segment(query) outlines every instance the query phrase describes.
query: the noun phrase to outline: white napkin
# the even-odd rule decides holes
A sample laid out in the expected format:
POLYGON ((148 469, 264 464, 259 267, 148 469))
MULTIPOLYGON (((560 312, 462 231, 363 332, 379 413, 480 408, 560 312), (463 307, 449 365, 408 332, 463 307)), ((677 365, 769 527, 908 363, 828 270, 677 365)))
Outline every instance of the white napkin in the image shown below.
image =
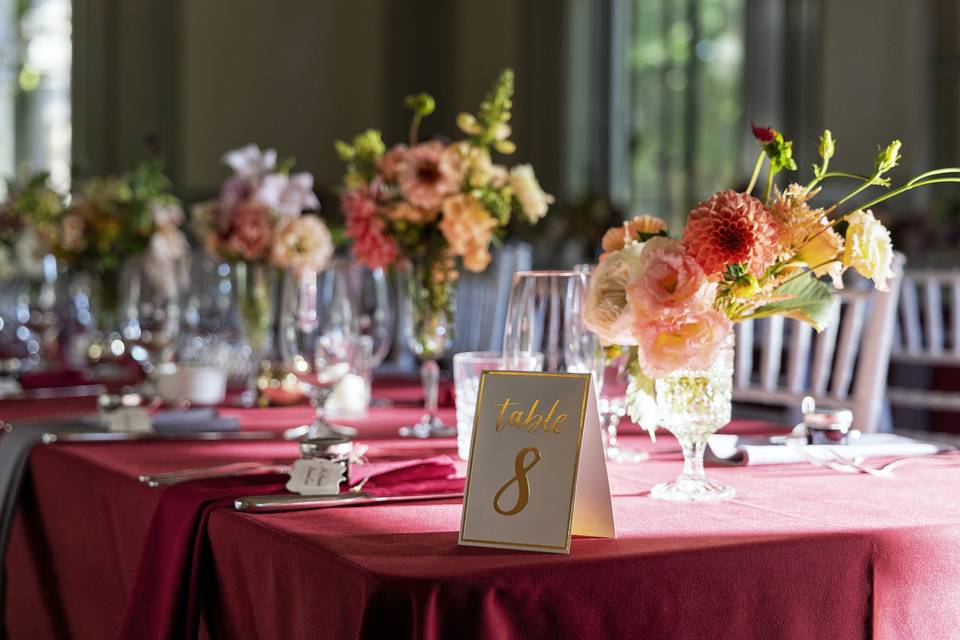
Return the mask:
MULTIPOLYGON (((746 437, 724 434, 715 434, 710 437, 704 461, 709 464, 732 466, 746 466, 808 462, 807 458, 793 446, 782 444, 771 444, 768 437, 746 437)), ((843 445, 808 445, 803 449, 810 455, 825 461, 830 460, 829 449, 847 458, 859 457, 916 456, 933 454, 954 448, 942 443, 924 442, 890 433, 862 434, 855 444, 843 445)))
POLYGON ((22 389, 20 383, 11 378, 0 377, 0 398, 2 398, 19 394, 22 389))

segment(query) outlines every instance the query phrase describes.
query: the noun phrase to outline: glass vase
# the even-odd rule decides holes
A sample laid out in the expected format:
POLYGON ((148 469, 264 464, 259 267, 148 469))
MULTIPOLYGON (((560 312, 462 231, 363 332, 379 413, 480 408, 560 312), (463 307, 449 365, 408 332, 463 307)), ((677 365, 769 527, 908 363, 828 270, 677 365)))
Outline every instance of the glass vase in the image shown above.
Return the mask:
POLYGON ((420 371, 424 397, 424 413, 418 423, 400 429, 400 436, 421 438, 440 437, 454 437, 457 429, 444 424, 437 414, 440 371, 438 359, 444 355, 453 342, 456 299, 456 273, 451 271, 444 259, 437 261, 424 260, 408 262, 399 269, 403 291, 403 310, 405 317, 405 338, 409 347, 421 361, 420 371))
POLYGON ((261 377, 274 378, 274 364, 280 361, 275 352, 276 315, 274 311, 279 307, 279 272, 269 264, 258 262, 236 262, 231 265, 232 287, 234 294, 234 304, 244 344, 242 348, 248 356, 250 365, 245 377, 247 382, 240 399, 243 405, 251 406, 259 402, 264 405, 267 400, 259 391, 261 377))
POLYGON ((684 459, 683 471, 674 481, 657 485, 651 490, 651 496, 659 499, 679 501, 710 501, 732 499, 735 495, 735 489, 705 476, 703 460, 708 437, 729 423, 731 415, 734 351, 733 332, 707 369, 680 369, 655 381, 656 400, 660 424, 674 435, 680 444, 684 459))

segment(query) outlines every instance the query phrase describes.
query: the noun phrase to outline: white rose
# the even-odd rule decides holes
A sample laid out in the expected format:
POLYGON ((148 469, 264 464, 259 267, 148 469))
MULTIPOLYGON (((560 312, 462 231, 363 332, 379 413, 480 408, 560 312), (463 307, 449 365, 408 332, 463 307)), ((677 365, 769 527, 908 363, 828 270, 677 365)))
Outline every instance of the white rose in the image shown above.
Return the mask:
POLYGON ((584 321, 588 328, 599 336, 604 343, 616 345, 633 345, 637 343, 632 333, 631 327, 633 319, 626 291, 627 286, 641 275, 640 268, 641 264, 640 257, 644 245, 640 243, 632 243, 622 250, 610 253, 595 269, 590 279, 584 310, 584 321))
POLYGON ((543 191, 538 182, 531 165, 525 164, 514 167, 510 172, 510 184, 514 191, 515 196, 519 202, 526 217, 530 223, 535 223, 546 215, 550 204, 554 202, 554 197, 543 191))
POLYGON ((877 289, 881 291, 888 291, 887 280, 892 277, 893 248, 889 232, 873 215, 869 210, 865 212, 857 210, 845 217, 848 224, 842 261, 845 267, 852 267, 863 276, 873 280, 877 289))

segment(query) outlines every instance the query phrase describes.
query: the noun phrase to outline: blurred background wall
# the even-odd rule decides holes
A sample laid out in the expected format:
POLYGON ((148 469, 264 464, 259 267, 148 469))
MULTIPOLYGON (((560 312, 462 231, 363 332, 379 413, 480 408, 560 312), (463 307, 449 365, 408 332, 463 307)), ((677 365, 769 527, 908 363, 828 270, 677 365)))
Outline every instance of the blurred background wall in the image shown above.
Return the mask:
MULTIPOLYGON (((225 150, 250 142, 275 147, 315 174, 329 214, 336 215, 335 191, 341 172, 332 143, 371 126, 382 128, 387 142, 404 140, 407 123, 403 95, 428 90, 440 104, 422 133, 456 135, 455 113, 474 109, 501 68, 511 66, 517 73, 514 126, 518 160, 533 162, 544 186, 560 198, 544 236, 553 249, 544 260, 573 260, 618 217, 643 210, 681 221, 689 206, 718 188, 745 184, 757 152, 748 130, 751 121, 775 126, 794 139, 801 169, 809 172, 819 131, 829 126, 840 143, 835 166, 866 171, 877 148, 897 136, 905 142, 901 178, 935 163, 957 164, 960 55, 958 0, 351 0, 286 0, 277 4, 254 0, 0 0, 0 12, 16 12, 19 22, 4 21, 0 126, 1 170, 8 175, 22 162, 71 167, 74 178, 128 169, 147 154, 147 142, 161 150, 180 195, 190 201, 213 195, 226 172, 218 160, 225 150), (66 80, 62 68, 27 69, 44 64, 36 33, 61 15, 53 40, 67 38, 66 80), (43 92, 67 104, 50 116, 40 105, 43 92)), ((956 219, 955 190, 919 191, 883 215, 941 225, 956 219)))

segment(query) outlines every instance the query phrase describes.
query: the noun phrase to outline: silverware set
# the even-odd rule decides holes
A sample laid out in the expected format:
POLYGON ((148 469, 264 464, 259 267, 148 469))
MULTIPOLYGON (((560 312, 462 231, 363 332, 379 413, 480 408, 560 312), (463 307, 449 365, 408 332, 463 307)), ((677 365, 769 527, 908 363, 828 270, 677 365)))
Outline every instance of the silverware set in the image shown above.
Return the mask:
POLYGON ((954 455, 959 451, 953 450, 944 451, 933 454, 914 456, 901 456, 877 465, 868 464, 865 457, 861 456, 848 457, 843 455, 835 449, 819 449, 826 453, 826 457, 820 457, 812 454, 802 446, 794 447, 807 461, 816 466, 827 468, 841 473, 864 474, 876 477, 891 478, 895 469, 911 465, 934 466, 953 466, 960 465, 960 456, 954 455))
POLYGON ((169 472, 159 473, 139 476, 138 480, 142 483, 153 488, 171 486, 183 482, 193 480, 271 473, 288 473, 291 466, 275 464, 252 462, 236 462, 169 472))

